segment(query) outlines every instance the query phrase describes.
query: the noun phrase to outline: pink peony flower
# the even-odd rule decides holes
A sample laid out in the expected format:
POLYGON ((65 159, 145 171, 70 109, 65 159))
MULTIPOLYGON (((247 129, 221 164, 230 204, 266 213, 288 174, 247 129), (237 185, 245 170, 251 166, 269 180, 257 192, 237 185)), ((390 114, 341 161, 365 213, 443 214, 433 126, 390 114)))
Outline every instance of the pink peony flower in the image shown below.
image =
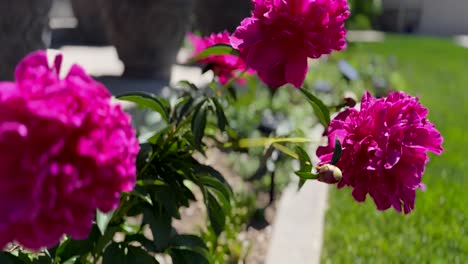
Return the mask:
POLYGON ((338 189, 347 185, 353 187, 352 195, 359 202, 363 202, 369 193, 379 210, 385 210, 392 206, 399 212, 410 213, 414 208, 416 189, 424 188, 421 179, 425 166, 428 161, 428 151, 440 154, 443 150, 441 146, 443 139, 432 123, 426 118, 428 110, 419 103, 418 99, 401 92, 391 92, 387 98, 375 99, 368 92, 362 97, 361 110, 350 108, 337 115, 330 124, 327 133, 329 142, 328 146, 318 148, 317 153, 322 165, 331 161, 335 139, 339 140, 342 144, 342 156, 336 165, 342 172, 342 178, 338 185, 338 189))
POLYGON ((329 54, 334 50, 341 50, 346 47, 344 22, 349 15, 348 6, 346 0, 253 0, 254 8, 252 16, 243 20, 231 38, 231 45, 241 51, 241 56, 249 67, 257 71, 260 77, 269 87, 276 88, 289 82, 297 87, 301 86, 308 70, 307 58, 318 58, 324 54, 329 54))
POLYGON ((40 51, 27 56, 18 66, 15 73, 16 82, 0 82, 0 248, 4 247, 7 242, 16 241, 27 248, 35 250, 56 245, 65 233, 76 239, 85 239, 91 229, 96 209, 107 212, 118 207, 121 192, 133 190, 136 178, 136 155, 140 149, 128 115, 124 113, 120 106, 111 104, 111 95, 103 85, 93 80, 81 67, 74 65, 64 79, 59 78, 61 56, 56 57, 54 65, 49 67, 45 51, 40 51))
MULTIPOLYGON (((234 55, 213 55, 199 61, 199 62, 208 66, 212 69, 214 73, 218 78, 221 84, 226 84, 231 78, 236 77, 236 73, 240 71, 246 71, 247 67, 242 59, 234 55)), ((214 33, 209 36, 205 37, 200 37, 196 35, 192 34, 188 35, 189 39, 194 47, 193 56, 194 57, 207 48, 214 45, 219 44, 230 44, 230 37, 229 32, 225 31, 217 34, 214 33)), ((246 83, 245 78, 240 78, 236 81, 242 85, 246 83)), ((247 71, 248 75, 252 73, 252 71, 247 71)))

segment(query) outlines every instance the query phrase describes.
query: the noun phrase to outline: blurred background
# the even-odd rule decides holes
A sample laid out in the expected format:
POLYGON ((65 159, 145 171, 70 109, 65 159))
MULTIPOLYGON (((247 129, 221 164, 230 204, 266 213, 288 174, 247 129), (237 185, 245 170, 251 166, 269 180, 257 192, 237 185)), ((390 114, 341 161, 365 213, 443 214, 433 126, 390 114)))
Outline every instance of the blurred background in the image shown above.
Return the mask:
MULTIPOLYGON (((415 211, 410 215, 401 215, 391 210, 378 212, 369 197, 363 205, 353 201, 349 189, 337 191, 334 186, 328 187, 318 199, 326 204, 322 213, 313 210, 315 201, 296 201, 314 217, 324 218, 312 226, 303 226, 293 219, 288 220, 297 229, 320 228, 317 237, 303 239, 303 243, 316 243, 313 259, 305 257, 296 263, 468 263, 468 183, 466 153, 468 124, 462 119, 468 117, 467 91, 468 75, 468 0, 349 0, 352 16, 347 22, 348 36, 348 49, 310 62, 310 71, 306 79, 305 87, 313 91, 330 105, 341 105, 344 96, 359 99, 364 90, 370 90, 377 96, 385 96, 390 90, 403 90, 418 97, 429 110, 429 117, 444 136, 444 153, 441 157, 432 156, 422 181, 428 186, 425 192, 418 191, 415 211)), ((207 85, 211 79, 208 73, 201 77, 201 68, 185 64, 191 53, 191 45, 184 40, 188 31, 203 35, 226 30, 232 32, 243 18, 249 16, 251 5, 249 0, 0 0, 0 79, 13 79, 14 67, 20 59, 33 50, 44 48, 58 50, 65 54, 65 64, 79 63, 108 86, 114 94, 132 90, 144 90, 163 94, 164 88, 183 79, 188 79, 200 85, 207 85)), ((236 205, 239 210, 232 218, 222 246, 210 250, 228 263, 278 263, 268 250, 274 240, 283 240, 290 245, 274 249, 283 255, 294 250, 296 237, 275 237, 270 226, 282 226, 274 220, 281 214, 281 203, 273 202, 284 198, 283 191, 291 182, 291 165, 272 155, 266 158, 262 152, 256 153, 222 156, 229 171, 234 171, 239 182, 248 182, 249 188, 240 195, 236 205), (269 174, 276 171, 276 179, 269 174)), ((244 88, 238 87, 239 99, 228 113, 232 126, 244 136, 261 135, 267 131, 276 135, 309 135, 317 120, 297 94, 288 89, 279 89, 274 98, 270 98, 270 92, 254 77, 244 88)), ((205 239, 214 239, 210 233, 204 233, 205 239)))

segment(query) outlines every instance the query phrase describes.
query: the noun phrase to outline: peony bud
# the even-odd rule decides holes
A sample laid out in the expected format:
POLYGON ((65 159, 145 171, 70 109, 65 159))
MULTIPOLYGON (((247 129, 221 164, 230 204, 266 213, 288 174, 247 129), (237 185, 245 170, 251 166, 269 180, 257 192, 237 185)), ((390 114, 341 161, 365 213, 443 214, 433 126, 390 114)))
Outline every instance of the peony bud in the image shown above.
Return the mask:
POLYGON ((342 173, 340 169, 334 165, 326 164, 325 165, 317 167, 316 168, 317 172, 319 175, 318 181, 319 181, 330 184, 334 184, 340 181, 342 177, 342 173))
POLYGON ((345 98, 344 99, 344 105, 350 107, 354 107, 356 105, 356 101, 352 98, 351 97, 347 97, 345 98))

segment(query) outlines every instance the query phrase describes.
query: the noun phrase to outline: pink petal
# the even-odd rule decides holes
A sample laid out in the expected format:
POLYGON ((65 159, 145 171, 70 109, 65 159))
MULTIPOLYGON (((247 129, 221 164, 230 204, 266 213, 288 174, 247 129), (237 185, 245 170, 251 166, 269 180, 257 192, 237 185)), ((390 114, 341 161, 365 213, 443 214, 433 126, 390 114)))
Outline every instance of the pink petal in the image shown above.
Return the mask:
POLYGON ((256 19, 250 18, 245 18, 241 23, 241 25, 239 26, 231 37, 230 41, 232 46, 237 49, 241 49, 249 47, 256 44, 262 40, 262 33, 260 25, 256 19))
POLYGON ((277 42, 263 41, 249 48, 246 59, 246 64, 251 68, 258 71, 267 71, 274 68, 276 66, 283 60, 284 56, 280 45, 277 42))
POLYGON ((308 70, 307 60, 306 56, 300 53, 292 53, 288 58, 288 60, 286 66, 286 81, 289 83, 293 84, 297 88, 301 87, 303 83, 308 70))

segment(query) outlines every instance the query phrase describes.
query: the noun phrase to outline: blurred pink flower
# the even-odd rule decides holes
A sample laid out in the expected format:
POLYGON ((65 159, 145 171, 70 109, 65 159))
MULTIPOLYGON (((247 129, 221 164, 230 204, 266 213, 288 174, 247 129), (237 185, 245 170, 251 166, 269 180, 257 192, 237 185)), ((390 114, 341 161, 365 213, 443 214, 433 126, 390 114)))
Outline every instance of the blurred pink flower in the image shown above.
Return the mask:
POLYGON ((429 151, 439 154, 443 151, 441 146, 443 139, 432 123, 426 118, 428 110, 419 103, 418 99, 401 92, 391 92, 387 98, 375 99, 368 92, 363 96, 360 110, 350 108, 340 113, 333 119, 328 128, 327 134, 329 142, 328 146, 318 148, 317 153, 322 165, 331 162, 335 138, 341 142, 343 151, 340 160, 336 165, 342 172, 342 180, 337 184, 339 188, 347 185, 353 187, 352 195, 359 202, 363 202, 369 193, 379 210, 385 210, 392 206, 399 212, 410 213, 414 208, 416 189, 424 187, 421 180, 428 158, 427 152, 429 151))
MULTIPOLYGON (((199 61, 200 63, 210 67, 218 78, 221 84, 226 84, 231 78, 236 77, 237 73, 248 70, 243 60, 237 56, 233 55, 213 55, 199 61)), ((211 46, 218 44, 230 44, 230 34, 226 31, 215 34, 215 32, 209 36, 205 37, 201 37, 190 33, 188 35, 189 39, 194 47, 194 49, 192 57, 196 57, 202 51, 211 46)), ((242 85, 246 83, 245 78, 240 78, 236 81, 242 85)), ((248 74, 252 74, 252 71, 247 71, 248 74)))
POLYGON ((74 65, 64 79, 59 78, 61 56, 56 56, 54 65, 49 66, 45 52, 40 51, 27 56, 18 66, 15 73, 15 82, 0 82, 0 249, 8 242, 16 241, 28 249, 36 250, 42 247, 55 246, 65 233, 76 239, 86 238, 92 226, 96 209, 107 212, 118 207, 121 192, 133 190, 136 178, 136 156, 139 150, 139 145, 130 122, 130 117, 117 105, 111 104, 111 95, 103 85, 93 80, 81 67, 74 65))
POLYGON ((346 0, 253 0, 254 8, 251 17, 244 19, 231 38, 232 47, 239 49, 248 67, 257 71, 260 77, 269 87, 276 88, 288 83, 290 83, 297 87, 301 86, 308 70, 307 58, 318 58, 324 54, 328 54, 335 50, 341 50, 346 47, 344 22, 349 15, 348 6, 346 0))

